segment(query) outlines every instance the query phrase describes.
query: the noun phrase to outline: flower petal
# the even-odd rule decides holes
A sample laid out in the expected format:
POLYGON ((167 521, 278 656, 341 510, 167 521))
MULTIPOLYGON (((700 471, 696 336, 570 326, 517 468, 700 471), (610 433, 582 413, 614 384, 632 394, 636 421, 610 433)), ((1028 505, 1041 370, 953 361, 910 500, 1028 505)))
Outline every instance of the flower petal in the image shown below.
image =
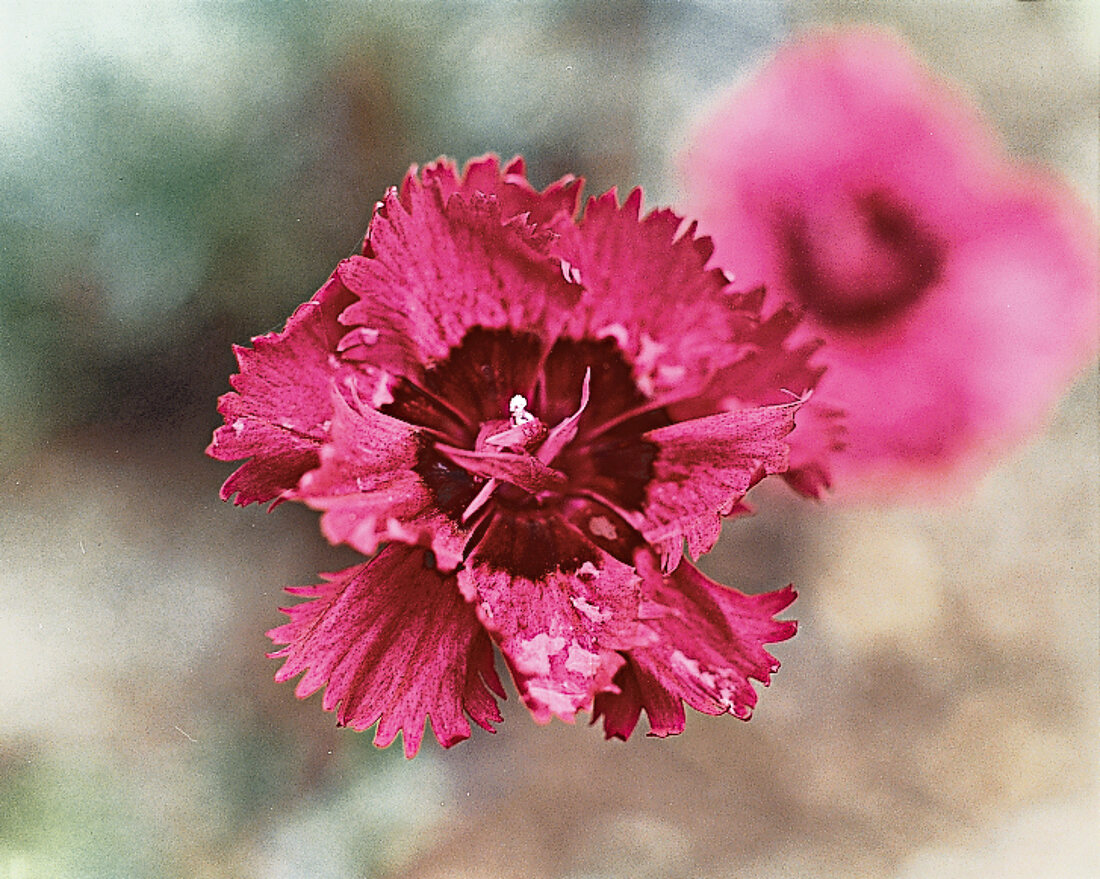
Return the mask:
POLYGON ((313 297, 294 312, 283 331, 253 338, 253 348, 234 347, 241 371, 230 379, 235 391, 222 396, 217 407, 227 423, 216 430, 206 453, 219 460, 230 461, 252 456, 250 461, 238 468, 224 483, 220 495, 224 501, 236 494, 235 503, 240 505, 271 500, 296 485, 301 475, 317 465, 317 450, 327 436, 332 411, 331 392, 334 379, 344 369, 335 356, 336 345, 344 330, 337 320, 339 313, 355 299, 334 275, 313 297))
MULTIPOLYGON (((722 98, 681 157, 687 193, 685 208, 713 238, 721 263, 749 284, 765 283, 776 302, 791 301, 813 304, 786 287, 791 280, 788 230, 792 222, 818 221, 837 251, 830 251, 834 270, 842 268, 845 255, 851 271, 876 263, 876 253, 859 249, 860 236, 849 229, 850 210, 868 193, 888 191, 898 196, 933 229, 958 212, 968 213, 970 202, 988 178, 995 141, 974 110, 941 82, 935 81, 895 38, 865 26, 806 34, 786 44, 746 86, 722 98)), ((849 326, 840 336, 860 333, 859 327, 849 326)), ((812 299, 820 290, 806 290, 812 299)))
MULTIPOLYGON (((819 339, 806 339, 806 329, 800 326, 801 315, 789 305, 776 309, 768 318, 745 320, 741 337, 744 353, 739 359, 715 373, 708 385, 697 397, 674 406, 671 411, 678 420, 706 415, 716 410, 735 410, 749 407, 779 404, 789 401, 792 395, 803 398, 818 385, 826 368, 812 360, 822 345, 819 339)), ((794 489, 807 496, 820 498, 831 484, 832 460, 844 447, 843 411, 815 393, 799 410, 796 427, 787 440, 791 450, 789 466, 783 477, 794 489)), ((764 290, 759 289, 743 294, 746 315, 759 314, 764 290)))
POLYGON ((1051 404, 1096 354, 1100 320, 1098 248, 1095 220, 1057 181, 1036 175, 1006 182, 993 198, 974 199, 978 216, 968 218, 966 239, 956 239, 940 283, 915 310, 909 323, 875 345, 833 345, 823 390, 848 411, 848 450, 836 460, 837 484, 844 497, 946 497, 971 483, 1014 444, 1043 427, 1051 404), (881 388, 891 388, 885 400, 881 388))
POLYGON ((848 429, 845 410, 829 404, 821 394, 814 394, 800 409, 796 418, 796 427, 788 437, 790 449, 789 467, 782 477, 794 490, 805 497, 821 499, 832 486, 834 464, 847 447, 848 429))
POLYGON ((649 736, 664 737, 681 733, 685 725, 685 715, 682 700, 665 689, 656 678, 637 666, 628 653, 624 664, 613 680, 620 692, 604 691, 596 697, 591 723, 597 722, 602 716, 606 738, 618 738, 625 741, 630 737, 644 707, 650 726, 649 736))
POLYGON ((781 405, 725 412, 652 430, 644 436, 658 448, 653 464, 653 475, 647 487, 646 502, 636 524, 649 544, 660 553, 665 571, 672 570, 680 562, 684 538, 693 557, 710 550, 718 538, 721 516, 732 514, 744 494, 764 476, 784 472, 788 465, 788 447, 784 439, 794 427, 794 416, 802 401, 781 405))
POLYGON ((570 328, 577 337, 614 337, 634 368, 634 382, 649 397, 685 397, 697 391, 716 368, 734 358, 726 278, 721 271, 704 269, 713 249, 708 240, 694 238, 694 226, 684 231, 681 217, 668 210, 657 210, 640 219, 641 191, 635 189, 620 208, 613 190, 588 202, 581 222, 555 224, 562 237, 552 246, 584 288, 584 298, 570 328))
POLYGON ((690 564, 682 564, 673 574, 663 576, 652 566, 644 572, 647 606, 660 606, 660 616, 646 622, 658 636, 649 644, 629 651, 629 665, 615 677, 621 693, 600 694, 596 713, 604 715, 606 735, 628 738, 641 707, 647 709, 652 735, 665 736, 683 731, 683 711, 674 707, 681 699, 696 710, 713 715, 728 713, 747 721, 758 699, 750 678, 767 685, 780 663, 763 648, 765 644, 786 640, 796 634, 796 622, 775 620, 773 616, 789 606, 797 595, 791 587, 759 595, 746 595, 709 579, 690 564))
MULTIPOLYGON (((519 215, 525 215, 529 222, 543 225, 560 216, 570 218, 576 213, 582 182, 568 174, 540 192, 534 189, 527 180, 524 160, 520 157, 513 158, 502 170, 498 156, 491 154, 469 161, 460 176, 453 162, 441 158, 424 168, 421 175, 425 184, 432 183, 439 185, 445 198, 458 191, 468 197, 479 194, 496 196, 501 206, 501 218, 506 222, 519 215)), ((409 175, 404 183, 402 197, 408 203, 407 190, 418 185, 414 175, 409 175)))
POLYGON ((494 516, 457 579, 464 594, 475 604, 480 619, 496 640, 512 671, 522 698, 538 722, 547 722, 553 715, 570 722, 578 711, 591 709, 596 693, 612 687, 611 679, 624 661, 618 651, 642 642, 648 637, 638 622, 638 579, 632 567, 625 565, 593 546, 565 522, 552 516, 516 514, 494 516))
POLYGON ((464 601, 452 576, 444 576, 428 564, 424 550, 391 544, 369 562, 330 576, 324 584, 287 590, 312 599, 283 610, 291 621, 268 632, 274 643, 288 645, 268 655, 287 659, 275 676, 283 682, 304 671, 295 693, 302 699, 328 683, 322 704, 325 710, 336 710, 338 723, 360 731, 378 723, 374 744, 384 748, 402 731, 406 756, 412 758, 418 749, 428 716, 437 739, 445 749, 469 737, 471 730, 464 713, 489 732, 501 718, 493 693, 505 697, 493 666, 492 645, 470 605, 464 601))
POLYGON ((436 447, 444 456, 458 464, 469 473, 510 483, 533 495, 565 484, 565 475, 547 465, 531 454, 492 451, 486 452, 474 452, 457 448, 440 443, 436 447))
POLYGON ((535 236, 520 217, 505 224, 497 198, 478 193, 445 195, 440 186, 430 181, 421 185, 411 178, 400 196, 392 189, 376 211, 369 229, 369 256, 352 257, 339 265, 337 275, 359 298, 341 317, 346 326, 369 329, 373 343, 365 355, 375 366, 383 366, 393 375, 415 377, 426 364, 446 358, 473 326, 531 331, 552 340, 579 299, 580 289, 562 277, 559 264, 546 253, 547 230, 535 236))
POLYGON ((537 457, 545 463, 550 464, 565 447, 575 439, 578 429, 578 424, 590 401, 591 367, 586 367, 581 390, 581 399, 577 410, 552 428, 545 440, 537 451, 537 457))
POLYGON ((372 554, 383 540, 428 544, 436 552, 438 564, 443 570, 451 570, 459 563, 468 533, 461 527, 461 514, 480 488, 457 466, 448 471, 444 458, 434 453, 417 428, 368 407, 350 405, 338 390, 333 394, 331 440, 320 451, 320 467, 304 475, 298 488, 289 495, 323 512, 321 529, 332 543, 345 543, 366 554, 372 554), (434 491, 424 479, 437 478, 445 483, 434 491), (450 504, 440 501, 448 491, 450 504))

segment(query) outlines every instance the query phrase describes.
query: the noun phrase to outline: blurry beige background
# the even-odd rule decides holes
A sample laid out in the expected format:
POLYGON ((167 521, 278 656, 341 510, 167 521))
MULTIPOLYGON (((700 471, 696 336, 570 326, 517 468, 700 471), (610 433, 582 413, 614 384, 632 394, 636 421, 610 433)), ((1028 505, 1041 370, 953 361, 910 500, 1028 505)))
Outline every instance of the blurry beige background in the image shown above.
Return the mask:
POLYGON ((503 727, 444 752, 428 741, 416 761, 335 727, 333 717, 274 682, 263 631, 279 622, 280 586, 304 583, 353 559, 324 543, 308 510, 238 510, 218 502, 217 487, 232 468, 202 457, 232 365, 229 344, 278 326, 360 239, 373 200, 415 160, 523 151, 540 185, 569 170, 589 176, 589 192, 644 183, 651 206, 676 197, 669 163, 691 114, 791 31, 818 22, 873 18, 896 28, 934 66, 972 94, 1015 154, 1053 164, 1096 208, 1099 12, 1090 2, 884 3, 647 2, 306 4, 6 3, 0 9, 0 716, 0 877, 523 877, 572 879, 670 877, 1093 877, 1100 874, 1098 783, 1100 488, 1097 369, 1069 389, 1045 430, 948 509, 809 506, 778 490, 756 496, 757 518, 732 523, 704 568, 748 592, 797 583, 800 635, 774 649, 784 664, 751 723, 693 715, 680 738, 606 743, 596 727, 533 724, 512 693, 503 727))

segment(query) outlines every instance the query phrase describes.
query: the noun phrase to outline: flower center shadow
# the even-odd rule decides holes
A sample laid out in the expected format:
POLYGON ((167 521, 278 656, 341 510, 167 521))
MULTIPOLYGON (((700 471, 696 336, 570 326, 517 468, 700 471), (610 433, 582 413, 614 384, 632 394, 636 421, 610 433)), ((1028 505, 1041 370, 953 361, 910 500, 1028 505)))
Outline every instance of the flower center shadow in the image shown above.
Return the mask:
POLYGON ((939 279, 944 258, 943 245, 920 223, 914 212, 887 192, 877 189, 858 194, 849 194, 808 214, 786 214, 779 222, 779 237, 783 244, 787 279, 799 302, 821 322, 840 328, 871 329, 915 304, 939 279))

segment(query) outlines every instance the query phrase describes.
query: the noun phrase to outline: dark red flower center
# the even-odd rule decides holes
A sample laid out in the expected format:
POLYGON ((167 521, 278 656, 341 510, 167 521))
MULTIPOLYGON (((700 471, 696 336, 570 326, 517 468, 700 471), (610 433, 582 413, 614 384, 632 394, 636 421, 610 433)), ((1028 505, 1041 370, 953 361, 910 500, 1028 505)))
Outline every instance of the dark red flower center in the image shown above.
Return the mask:
POLYGON ((944 255, 942 245, 919 221, 912 211, 889 193, 878 189, 856 194, 849 193, 836 202, 816 206, 812 215, 787 215, 780 221, 780 239, 784 244, 788 281, 801 304, 822 322, 839 327, 871 328, 916 303, 940 277, 944 255))
POLYGON ((640 511, 652 473, 657 447, 642 436, 646 432, 672 423, 664 409, 652 409, 634 381, 630 366, 614 339, 559 339, 548 349, 536 334, 474 327, 444 360, 427 368, 417 380, 401 378, 393 391, 394 400, 381 411, 424 428, 415 468, 441 511, 454 521, 475 526, 467 553, 491 532, 491 547, 480 549, 481 557, 514 573, 535 578, 557 568, 571 573, 593 557, 585 539, 627 562, 640 540, 619 513, 640 511))

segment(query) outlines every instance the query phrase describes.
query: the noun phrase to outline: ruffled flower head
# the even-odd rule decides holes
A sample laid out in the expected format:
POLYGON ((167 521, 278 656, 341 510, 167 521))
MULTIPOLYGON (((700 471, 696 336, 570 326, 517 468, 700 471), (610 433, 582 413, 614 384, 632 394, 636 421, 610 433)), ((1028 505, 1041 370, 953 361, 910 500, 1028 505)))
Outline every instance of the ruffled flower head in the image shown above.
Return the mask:
POLYGON ((712 246, 667 209, 641 217, 639 190, 620 205, 613 191, 589 201, 581 220, 576 217, 580 183, 568 178, 538 192, 527 183, 521 159, 502 167, 490 156, 471 163, 461 175, 445 160, 411 173, 377 205, 361 253, 342 262, 324 286, 291 317, 285 329, 236 350, 241 370, 218 406, 225 419, 208 451, 219 460, 251 458, 227 479, 221 495, 240 504, 297 499, 321 511, 324 535, 372 557, 315 585, 289 590, 309 599, 285 610, 291 620, 268 633, 285 659, 278 680, 301 674, 299 697, 327 685, 322 704, 356 730, 378 724, 375 742, 384 747, 402 730, 408 756, 417 752, 427 716, 444 747, 470 736, 468 717, 491 731, 503 692, 493 665, 496 644, 526 705, 539 722, 593 710, 609 736, 629 737, 643 708, 659 737, 683 730, 683 701, 703 712, 748 717, 757 699, 749 678, 766 683, 779 665, 763 646, 792 636, 796 624, 773 618, 795 598, 792 589, 749 596, 711 581, 682 558, 684 542, 695 555, 714 545, 722 517, 742 512, 745 492, 764 477, 781 473, 810 494, 821 486, 823 461, 791 468, 788 438, 804 399, 821 374, 809 361, 816 346, 787 344, 796 324, 786 309, 762 318, 762 291, 734 292, 720 272, 704 269, 712 246))
POLYGON ((766 283, 771 301, 795 303, 806 312, 805 331, 827 340, 823 360, 830 368, 819 393, 847 412, 847 451, 833 461, 837 493, 891 498, 899 492, 950 497, 1008 446, 1039 426, 1054 399, 1096 351, 1098 327, 1097 227, 1085 206, 1058 181, 1009 160, 973 107, 933 76, 895 38, 869 28, 809 33, 787 45, 753 77, 720 100, 701 122, 681 160, 685 190, 682 206, 714 240, 717 262, 743 283, 766 283))

